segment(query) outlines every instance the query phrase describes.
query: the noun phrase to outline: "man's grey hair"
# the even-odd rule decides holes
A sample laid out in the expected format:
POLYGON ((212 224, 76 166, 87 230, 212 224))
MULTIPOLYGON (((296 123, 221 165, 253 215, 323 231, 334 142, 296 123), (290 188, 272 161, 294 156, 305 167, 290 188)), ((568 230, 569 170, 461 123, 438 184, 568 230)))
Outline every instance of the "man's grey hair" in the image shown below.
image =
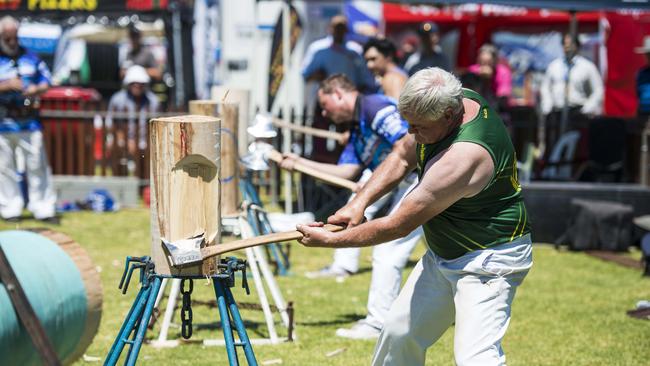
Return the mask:
POLYGON ((2 34, 6 28, 13 27, 17 29, 19 27, 19 23, 14 17, 7 15, 0 18, 0 34, 2 34))
POLYGON ((427 68, 417 72, 409 78, 400 95, 399 100, 398 108, 401 115, 408 120, 410 118, 422 119, 432 121, 438 120, 449 108, 455 114, 462 110, 462 86, 460 81, 452 74, 440 68, 427 68))

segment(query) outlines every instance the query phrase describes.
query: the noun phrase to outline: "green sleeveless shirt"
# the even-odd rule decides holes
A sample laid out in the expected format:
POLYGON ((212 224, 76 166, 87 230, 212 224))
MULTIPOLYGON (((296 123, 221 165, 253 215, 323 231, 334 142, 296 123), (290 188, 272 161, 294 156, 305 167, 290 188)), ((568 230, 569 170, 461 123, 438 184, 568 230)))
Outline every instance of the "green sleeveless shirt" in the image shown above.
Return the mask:
POLYGON ((417 144, 417 167, 420 181, 427 162, 455 142, 472 142, 484 147, 492 157, 495 168, 492 178, 483 190, 473 197, 460 199, 444 211, 428 221, 423 226, 427 244, 433 252, 445 259, 457 258, 468 252, 482 249, 495 245, 509 242, 530 232, 530 223, 523 200, 517 174, 515 151, 502 120, 479 94, 469 89, 463 89, 463 96, 480 103, 480 109, 476 118, 460 126, 449 136, 434 144, 417 144))

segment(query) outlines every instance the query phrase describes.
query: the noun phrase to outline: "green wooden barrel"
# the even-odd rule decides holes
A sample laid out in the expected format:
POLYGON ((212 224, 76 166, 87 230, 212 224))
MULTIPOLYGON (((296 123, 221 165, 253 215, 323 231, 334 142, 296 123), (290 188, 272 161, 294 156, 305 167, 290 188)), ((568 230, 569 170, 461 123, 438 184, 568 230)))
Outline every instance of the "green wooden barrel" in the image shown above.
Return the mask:
MULTIPOLYGON (((102 300, 102 290, 99 275, 94 265, 83 248, 64 234, 48 230, 17 231, 0 231, 0 243, 28 299, 51 341, 61 361, 65 364, 70 364, 82 355, 96 334, 101 316, 102 300)), ((18 318, 4 285, 0 282, 0 365, 40 365, 41 361, 24 327, 18 318)))

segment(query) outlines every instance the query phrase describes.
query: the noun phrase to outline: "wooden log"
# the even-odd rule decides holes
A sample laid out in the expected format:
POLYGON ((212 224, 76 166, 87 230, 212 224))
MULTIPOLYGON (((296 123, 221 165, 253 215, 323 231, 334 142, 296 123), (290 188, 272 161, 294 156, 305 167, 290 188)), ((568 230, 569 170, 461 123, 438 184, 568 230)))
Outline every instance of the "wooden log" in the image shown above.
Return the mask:
POLYGON ((215 117, 188 115, 183 116, 151 119, 150 123, 151 171, 151 209, 152 255, 157 273, 177 275, 208 275, 216 273, 217 260, 205 261, 200 265, 179 269, 173 268, 167 253, 163 247, 161 238, 171 241, 187 239, 203 232, 207 241, 206 246, 215 245, 220 239, 220 186, 218 177, 220 166, 220 120, 215 117))
POLYGON ((221 155, 220 178, 221 200, 221 215, 224 216, 238 215, 240 198, 239 189, 239 173, 237 143, 239 116, 239 104, 235 103, 223 103, 212 100, 194 100, 189 102, 189 114, 200 115, 215 116, 221 118, 221 155))
POLYGON ((211 99, 221 103, 239 103, 239 117, 237 138, 239 155, 242 156, 246 154, 249 143, 253 141, 249 137, 246 130, 249 125, 250 117, 250 91, 246 89, 236 88, 220 85, 222 86, 214 86, 211 91, 211 99))

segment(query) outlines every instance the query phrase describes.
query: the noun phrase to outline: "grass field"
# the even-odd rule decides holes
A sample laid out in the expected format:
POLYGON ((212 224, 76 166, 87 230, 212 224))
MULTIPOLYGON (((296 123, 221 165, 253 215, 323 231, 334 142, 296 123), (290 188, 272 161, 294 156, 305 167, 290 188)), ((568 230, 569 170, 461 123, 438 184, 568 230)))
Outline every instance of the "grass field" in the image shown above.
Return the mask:
MULTIPOLYGON (((602 261, 583 254, 558 251, 547 245, 536 245, 534 251, 534 266, 518 293, 513 308, 513 317, 504 343, 509 365, 650 365, 650 322, 630 318, 624 313, 639 300, 650 299, 650 280, 641 277, 640 272, 602 261)), ((297 244, 292 247, 292 275, 278 278, 285 299, 294 301, 297 341, 274 346, 256 346, 255 351, 259 364, 305 365, 369 365, 374 341, 350 341, 333 336, 336 328, 347 326, 364 315, 370 273, 369 268, 370 249, 364 249, 362 256, 362 273, 340 282, 332 280, 309 280, 304 277, 304 271, 320 268, 331 260, 331 251, 323 249, 307 249, 297 244), (335 350, 337 355, 328 357, 335 350)), ((61 226, 53 228, 65 233, 86 248, 101 272, 104 297, 103 313, 100 329, 86 354, 103 360, 137 291, 134 282, 125 296, 116 288, 123 269, 125 255, 149 255, 149 212, 144 209, 130 209, 114 213, 99 214, 83 212, 65 214, 61 226)), ((138 360, 141 365, 223 365, 228 363, 224 347, 205 347, 195 343, 172 349, 155 349, 148 345, 143 346, 138 360)), ((218 315, 217 308, 194 305, 194 322, 207 324, 203 329, 195 330, 194 339, 215 338, 220 336, 220 330, 214 328, 218 315)), ((427 365, 453 365, 453 327, 427 353, 427 365)), ((261 312, 243 310, 243 314, 250 337, 265 337, 261 312)), ((200 281, 195 284, 194 299, 208 300, 215 298, 211 287, 200 281)), ((239 285, 233 289, 234 297, 240 302, 255 302, 255 293, 251 282, 252 296, 247 296, 239 285)), ((39 222, 26 220, 18 225, 0 224, 1 230, 45 226, 39 222)), ((425 249, 421 244, 412 257, 407 273, 425 249)), ((173 328, 169 338, 178 338, 181 330, 173 328)), ((276 325, 282 335, 286 334, 277 316, 276 325)), ((158 335, 158 327, 147 334, 149 339, 158 335)), ((101 364, 80 361, 76 364, 101 364)))

